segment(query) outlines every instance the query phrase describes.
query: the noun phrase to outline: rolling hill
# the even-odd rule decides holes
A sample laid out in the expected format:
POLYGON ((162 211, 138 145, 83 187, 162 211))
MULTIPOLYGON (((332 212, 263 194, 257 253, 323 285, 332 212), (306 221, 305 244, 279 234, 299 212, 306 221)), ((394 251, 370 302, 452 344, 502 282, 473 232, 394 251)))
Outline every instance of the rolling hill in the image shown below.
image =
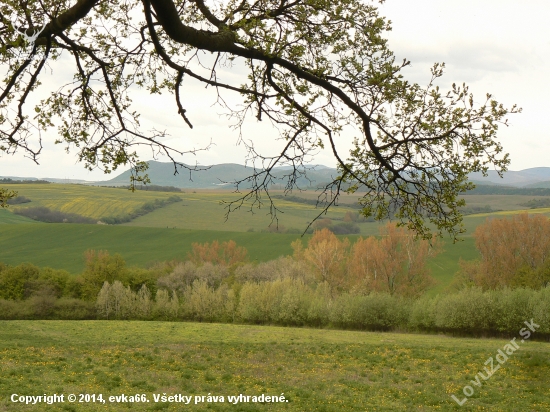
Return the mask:
MULTIPOLYGON (((152 184, 164 186, 172 186, 184 189, 196 189, 200 188, 213 189, 236 189, 235 182, 246 179, 254 172, 254 168, 236 164, 221 164, 209 166, 199 166, 196 170, 190 171, 184 168, 179 168, 176 175, 173 163, 165 162, 149 161, 149 168, 147 172, 152 184)), ((307 177, 301 177, 296 184, 302 187, 311 187, 332 181, 338 174, 336 169, 322 166, 314 166, 307 170, 307 177)), ((95 184, 110 186, 118 186, 129 185, 131 172, 127 170, 114 178, 107 181, 95 182, 95 184)), ((292 170, 287 167, 274 168, 273 174, 278 178, 272 183, 285 185, 284 177, 292 170)), ((245 188, 250 187, 250 182, 244 181, 238 188, 245 188)))

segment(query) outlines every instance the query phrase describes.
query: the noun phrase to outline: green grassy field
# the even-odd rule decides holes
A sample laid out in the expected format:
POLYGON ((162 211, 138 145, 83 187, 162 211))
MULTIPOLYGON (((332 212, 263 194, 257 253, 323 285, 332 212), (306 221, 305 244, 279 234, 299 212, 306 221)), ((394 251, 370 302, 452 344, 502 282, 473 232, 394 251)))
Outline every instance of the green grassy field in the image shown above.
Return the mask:
POLYGON ((550 348, 548 343, 527 341, 486 381, 482 380, 479 388, 471 382, 489 359, 510 340, 453 338, 437 336, 211 324, 154 322, 82 321, 0 321, 0 411, 111 411, 134 410, 141 411, 170 410, 259 411, 267 410, 298 411, 421 411, 438 410, 545 411, 550 409, 550 348), (12 394, 38 395, 65 394, 65 403, 29 405, 15 404, 10 401, 12 394), (228 403, 228 396, 285 395, 285 403, 228 403), (105 403, 68 403, 68 394, 102 394, 105 403), (144 394, 149 403, 111 403, 107 398, 122 395, 144 394), (191 404, 155 402, 154 395, 192 395, 191 404), (471 385, 475 392, 461 408, 450 396, 464 399, 463 388, 471 385), (225 402, 206 402, 208 394, 224 397, 225 402), (205 396, 205 402, 195 403, 195 396, 205 396))
MULTIPOLYGON (((267 228, 271 221, 267 208, 255 209, 253 215, 245 206, 240 210, 231 213, 226 221, 224 205, 220 204, 220 199, 229 200, 236 199, 236 195, 228 192, 218 192, 203 190, 196 193, 188 193, 181 195, 184 202, 169 205, 125 224, 129 226, 154 227, 166 226, 202 230, 211 230, 244 231, 250 230, 259 231, 267 228)), ((464 221, 464 226, 466 230, 466 236, 471 235, 478 225, 484 223, 488 217, 505 217, 519 212, 542 213, 550 217, 550 209, 526 209, 521 204, 534 198, 531 196, 487 196, 473 195, 465 197, 469 206, 489 206, 497 212, 465 216, 464 221)), ((288 229, 292 228, 302 230, 319 214, 320 210, 310 205, 287 201, 283 199, 275 199, 276 205, 281 209, 282 213, 278 214, 279 224, 288 229)), ((340 206, 332 208, 330 212, 324 217, 341 220, 347 211, 357 211, 345 205, 357 200, 357 195, 343 196, 340 206)), ((386 223, 372 222, 358 223, 361 236, 379 235, 380 227, 386 223)), ((311 199, 315 199, 318 195, 314 192, 303 192, 295 196, 311 199)))
POLYGON ((144 266, 150 263, 175 259, 185 260, 193 242, 205 243, 215 240, 221 241, 235 240, 238 245, 246 247, 251 260, 267 261, 293 252, 290 244, 300 235, 215 231, 206 231, 194 230, 96 225, 64 224, 42 224, 27 225, 0 225, 0 261, 13 265, 25 262, 67 270, 74 273, 80 273, 84 267, 83 253, 88 249, 106 250, 113 254, 119 252, 130 266, 144 266))
POLYGON ((451 241, 445 241, 443 245, 443 252, 432 258, 428 262, 428 266, 436 283, 427 293, 432 296, 438 293, 444 292, 453 280, 455 275, 460 268, 459 263, 460 259, 465 260, 473 260, 478 258, 479 254, 475 247, 474 239, 469 235, 461 239, 463 240, 453 244, 451 241))
MULTIPOLYGON (((233 200, 238 197, 233 193, 205 192, 198 194, 186 193, 181 195, 183 202, 174 203, 124 224, 128 226, 157 227, 165 226, 201 230, 249 231, 248 230, 260 231, 267 228, 271 223, 271 219, 268 208, 254 209, 252 214, 246 207, 231 213, 227 220, 225 216, 226 211, 224 205, 220 203, 220 199, 233 200)), ((304 231, 308 222, 312 221, 319 212, 313 206, 281 200, 277 200, 277 204, 281 209, 282 213, 278 213, 279 224, 287 228, 293 228, 304 231)), ((341 218, 349 208, 343 208, 332 212, 327 216, 341 218)))
POLYGON ((33 223, 39 223, 29 218, 17 215, 8 211, 8 210, 0 208, 0 225, 5 224, 10 224, 33 223))
MULTIPOLYGON (((173 227, 200 230, 246 231, 250 230, 261 231, 273 223, 267 207, 255 208, 251 214, 249 205, 244 205, 241 209, 232 213, 226 222, 224 205, 220 201, 233 201, 239 198, 238 194, 228 191, 200 190, 177 193, 171 192, 139 191, 131 192, 125 189, 65 184, 20 184, 10 186, 10 190, 16 190, 19 195, 31 199, 30 203, 11 206, 13 210, 26 207, 45 206, 51 209, 99 219, 106 216, 115 216, 131 212, 147 202, 156 199, 162 199, 176 195, 182 198, 183 202, 175 203, 141 217, 127 224, 131 226, 148 227, 173 227)), ((276 203, 280 211, 277 215, 279 220, 278 224, 288 229, 292 228, 303 231, 312 220, 319 214, 320 210, 310 205, 277 199, 276 203)), ((350 208, 342 206, 332 209, 325 217, 341 219, 350 208)), ((378 224, 363 224, 365 233, 377 232, 378 224)), ((275 194, 282 194, 280 190, 275 194)))

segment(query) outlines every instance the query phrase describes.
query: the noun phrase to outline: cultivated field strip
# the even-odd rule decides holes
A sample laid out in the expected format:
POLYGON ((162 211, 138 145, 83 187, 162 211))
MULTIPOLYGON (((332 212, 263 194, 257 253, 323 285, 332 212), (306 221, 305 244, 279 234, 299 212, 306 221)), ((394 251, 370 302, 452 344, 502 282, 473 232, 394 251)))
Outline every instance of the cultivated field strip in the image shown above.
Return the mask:
POLYGON ((132 192, 125 189, 66 184, 22 184, 20 185, 10 185, 11 189, 17 191, 20 195, 31 199, 30 203, 12 206, 16 208, 43 206, 67 213, 75 213, 80 215, 99 219, 106 216, 116 216, 132 212, 147 202, 157 199, 165 199, 176 194, 174 193, 147 191, 138 191, 132 192))

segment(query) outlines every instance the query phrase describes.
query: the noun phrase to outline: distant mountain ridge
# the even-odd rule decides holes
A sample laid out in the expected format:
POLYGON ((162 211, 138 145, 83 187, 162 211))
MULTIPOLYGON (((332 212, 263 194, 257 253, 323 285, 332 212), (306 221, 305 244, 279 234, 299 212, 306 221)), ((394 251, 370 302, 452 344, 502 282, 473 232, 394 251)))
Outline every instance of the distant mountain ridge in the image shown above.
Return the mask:
MULTIPOLYGON (((174 168, 172 163, 150 161, 148 173, 152 184, 167 186, 173 186, 181 188, 235 188, 231 183, 248 177, 253 173, 253 168, 237 164, 221 164, 211 166, 206 170, 191 172, 184 169, 180 170, 178 175, 174 175, 174 168)), ((538 167, 517 171, 507 171, 501 179, 496 171, 488 171, 488 176, 484 177, 481 173, 470 173, 470 180, 479 185, 490 185, 509 186, 519 188, 550 188, 550 167, 538 167)), ((302 187, 310 187, 328 183, 338 175, 337 169, 320 165, 315 165, 308 170, 307 175, 311 182, 304 178, 298 179, 298 184, 302 187)), ((129 170, 110 180, 96 183, 103 185, 129 185, 131 172, 129 170)), ((273 174, 280 179, 291 170, 287 165, 274 169, 273 174)), ((284 179, 274 183, 285 184, 284 179)))
MULTIPOLYGON (((153 185, 172 186, 183 189, 214 188, 223 189, 235 189, 233 182, 245 179, 253 173, 253 168, 237 164, 228 163, 209 166, 198 166, 197 169, 205 169, 190 172, 180 168, 178 174, 174 175, 174 165, 170 162, 149 161, 149 169, 147 173, 153 185)), ((496 171, 488 171, 488 176, 484 177, 481 173, 470 173, 470 180, 478 185, 490 185, 507 186, 517 188, 550 188, 550 167, 537 167, 516 171, 507 171, 501 179, 496 171)), ((333 180, 338 174, 337 169, 321 165, 308 166, 307 176, 309 181, 303 177, 298 179, 298 185, 303 188, 312 187, 325 184, 333 180)), ((70 183, 91 184, 105 186, 127 186, 130 182, 131 171, 128 170, 109 180, 92 182, 74 179, 46 178, 41 179, 56 183, 70 183)), ((286 183, 282 178, 292 169, 287 166, 274 168, 273 173, 278 179, 272 183, 282 185, 286 183)), ((15 180, 36 180, 36 178, 30 178, 10 177, 15 180)), ((248 185, 244 183, 240 188, 244 188, 248 185)), ((0 176, 8 178, 11 176, 0 176)))
POLYGON ((504 185, 516 187, 545 188, 550 187, 550 167, 536 167, 517 171, 508 171, 504 173, 503 178, 500 178, 497 172, 492 170, 488 171, 488 176, 484 177, 481 172, 471 173, 469 177, 474 183, 504 185))
MULTIPOLYGON (((236 187, 234 182, 243 180, 251 176, 254 170, 253 168, 231 163, 208 166, 197 166, 198 171, 190 171, 184 168, 178 168, 178 174, 174 174, 174 164, 167 162, 148 161, 149 168, 146 172, 151 181, 151 185, 172 186, 184 189, 188 188, 235 189, 236 187)), ((298 178, 297 185, 304 188, 331 182, 338 174, 336 169, 323 166, 308 166, 307 179, 304 177, 298 178)), ((114 178, 107 181, 95 182, 97 184, 111 186, 120 186, 129 185, 131 172, 127 170, 114 178)), ((272 174, 276 177, 273 184, 285 184, 284 177, 292 169, 288 167, 273 168, 272 174)), ((248 187, 248 182, 244 182, 238 187, 243 188, 248 187)))

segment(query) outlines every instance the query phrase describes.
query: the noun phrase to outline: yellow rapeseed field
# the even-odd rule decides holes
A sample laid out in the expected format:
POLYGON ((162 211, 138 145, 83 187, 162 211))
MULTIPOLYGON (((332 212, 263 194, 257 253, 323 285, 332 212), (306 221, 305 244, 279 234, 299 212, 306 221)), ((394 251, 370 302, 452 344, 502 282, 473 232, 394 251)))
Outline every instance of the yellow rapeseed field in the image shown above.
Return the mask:
POLYGON ((17 191, 19 195, 28 198, 32 202, 14 206, 14 209, 21 208, 42 206, 68 213, 73 213, 88 217, 98 218, 109 216, 116 216, 132 212, 147 202, 157 199, 164 199, 174 195, 174 192, 138 191, 132 192, 126 189, 67 184, 18 184, 10 185, 10 189, 17 191))

